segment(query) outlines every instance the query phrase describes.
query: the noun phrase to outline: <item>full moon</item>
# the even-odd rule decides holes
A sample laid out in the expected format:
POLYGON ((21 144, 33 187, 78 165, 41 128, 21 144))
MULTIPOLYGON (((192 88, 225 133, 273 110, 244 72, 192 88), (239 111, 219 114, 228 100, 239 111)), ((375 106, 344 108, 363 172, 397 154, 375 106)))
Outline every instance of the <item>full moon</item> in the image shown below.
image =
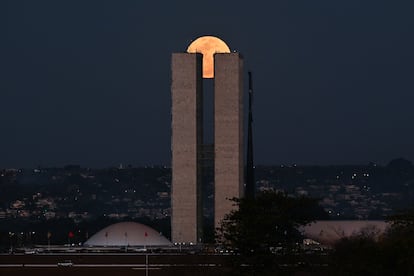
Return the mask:
POLYGON ((230 49, 224 41, 216 37, 212 36, 203 36, 198 38, 189 45, 187 49, 187 53, 201 53, 203 56, 203 78, 214 78, 214 53, 230 53, 230 49))

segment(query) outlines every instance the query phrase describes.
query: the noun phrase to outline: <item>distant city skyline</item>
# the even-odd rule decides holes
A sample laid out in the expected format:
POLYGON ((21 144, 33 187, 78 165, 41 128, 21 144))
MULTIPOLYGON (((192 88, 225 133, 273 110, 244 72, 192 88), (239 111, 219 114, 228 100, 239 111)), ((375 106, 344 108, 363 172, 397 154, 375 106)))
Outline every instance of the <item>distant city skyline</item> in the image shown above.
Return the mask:
POLYGON ((31 1, 7 1, 0 2, 0 32, 2 39, 0 46, 0 168, 62 167, 68 164, 78 164, 85 167, 105 167, 123 165, 171 165, 170 56, 172 52, 183 52, 194 38, 205 35, 216 35, 227 42, 231 50, 236 50, 245 56, 245 80, 249 69, 254 73, 254 143, 256 164, 294 164, 309 165, 386 163, 399 156, 414 162, 414 129, 411 122, 414 118, 414 83, 412 79, 414 71, 413 2, 393 3, 383 0, 333 2, 321 0, 297 3, 288 0, 258 4, 248 1, 227 2, 211 1, 207 7, 184 1, 177 3, 94 1, 81 2, 31 1))

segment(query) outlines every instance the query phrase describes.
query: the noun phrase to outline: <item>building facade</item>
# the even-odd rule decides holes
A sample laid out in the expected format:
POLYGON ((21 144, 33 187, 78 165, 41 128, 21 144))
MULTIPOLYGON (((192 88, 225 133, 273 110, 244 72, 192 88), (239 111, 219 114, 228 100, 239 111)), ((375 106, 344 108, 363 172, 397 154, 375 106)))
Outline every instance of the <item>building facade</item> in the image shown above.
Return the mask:
POLYGON ((172 82, 171 86, 172 102, 172 210, 172 242, 198 243, 203 241, 202 178, 202 165, 203 149, 208 148, 203 142, 203 78, 214 78, 214 149, 213 153, 214 165, 214 214, 215 227, 219 226, 224 216, 234 208, 230 199, 243 197, 243 170, 244 166, 243 157, 243 61, 239 53, 231 53, 226 44, 218 38, 208 36, 197 39, 190 45, 186 53, 173 53, 172 58, 172 82))

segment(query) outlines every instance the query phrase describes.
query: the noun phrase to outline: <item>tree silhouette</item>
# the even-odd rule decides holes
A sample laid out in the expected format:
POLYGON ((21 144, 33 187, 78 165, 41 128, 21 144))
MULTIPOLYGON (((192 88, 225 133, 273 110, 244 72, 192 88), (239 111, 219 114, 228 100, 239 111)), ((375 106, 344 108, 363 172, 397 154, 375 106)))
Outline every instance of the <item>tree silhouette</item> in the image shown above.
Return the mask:
POLYGON ((262 275, 267 271, 275 271, 278 265, 274 261, 277 251, 291 252, 292 248, 296 248, 297 243, 302 241, 302 236, 298 228, 313 221, 324 213, 317 200, 304 197, 291 197, 284 193, 267 191, 259 194, 254 198, 232 199, 237 208, 226 216, 217 230, 217 242, 227 248, 236 251, 235 265, 242 263, 250 267, 256 272, 261 271, 262 275))
POLYGON ((335 246, 332 256, 331 273, 338 275, 414 275, 414 210, 406 210, 391 216, 388 220, 390 227, 383 235, 378 238, 369 234, 373 231, 366 232, 363 231, 358 235, 340 240, 335 246))

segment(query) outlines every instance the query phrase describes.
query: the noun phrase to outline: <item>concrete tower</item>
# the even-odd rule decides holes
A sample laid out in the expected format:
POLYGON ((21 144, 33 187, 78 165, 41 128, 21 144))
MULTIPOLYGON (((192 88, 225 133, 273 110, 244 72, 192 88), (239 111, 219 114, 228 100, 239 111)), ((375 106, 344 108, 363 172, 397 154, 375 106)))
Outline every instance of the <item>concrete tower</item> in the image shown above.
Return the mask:
POLYGON ((243 195, 244 169, 243 155, 243 63, 239 53, 229 53, 227 54, 215 54, 215 61, 214 102, 214 174, 214 185, 215 191, 214 200, 215 204, 214 217, 215 227, 219 226, 221 221, 227 213, 233 209, 233 202, 228 199, 235 198, 239 198, 243 195))
POLYGON ((172 203, 172 215, 171 219, 172 227, 172 240, 175 242, 197 242, 201 236, 202 225, 201 176, 201 167, 200 160, 201 154, 200 149, 202 145, 202 113, 202 54, 174 53, 172 57, 172 158, 172 191, 171 195, 172 203))
POLYGON ((241 56, 237 53, 231 53, 227 45, 220 39, 210 36, 205 36, 197 39, 189 46, 186 53, 173 53, 172 58, 172 204, 172 242, 189 242, 196 243, 202 241, 202 164, 203 148, 207 148, 203 143, 203 93, 202 88, 203 78, 214 78, 214 189, 215 227, 219 226, 224 216, 234 208, 229 200, 234 197, 239 198, 243 196, 243 84, 243 62, 241 56))

